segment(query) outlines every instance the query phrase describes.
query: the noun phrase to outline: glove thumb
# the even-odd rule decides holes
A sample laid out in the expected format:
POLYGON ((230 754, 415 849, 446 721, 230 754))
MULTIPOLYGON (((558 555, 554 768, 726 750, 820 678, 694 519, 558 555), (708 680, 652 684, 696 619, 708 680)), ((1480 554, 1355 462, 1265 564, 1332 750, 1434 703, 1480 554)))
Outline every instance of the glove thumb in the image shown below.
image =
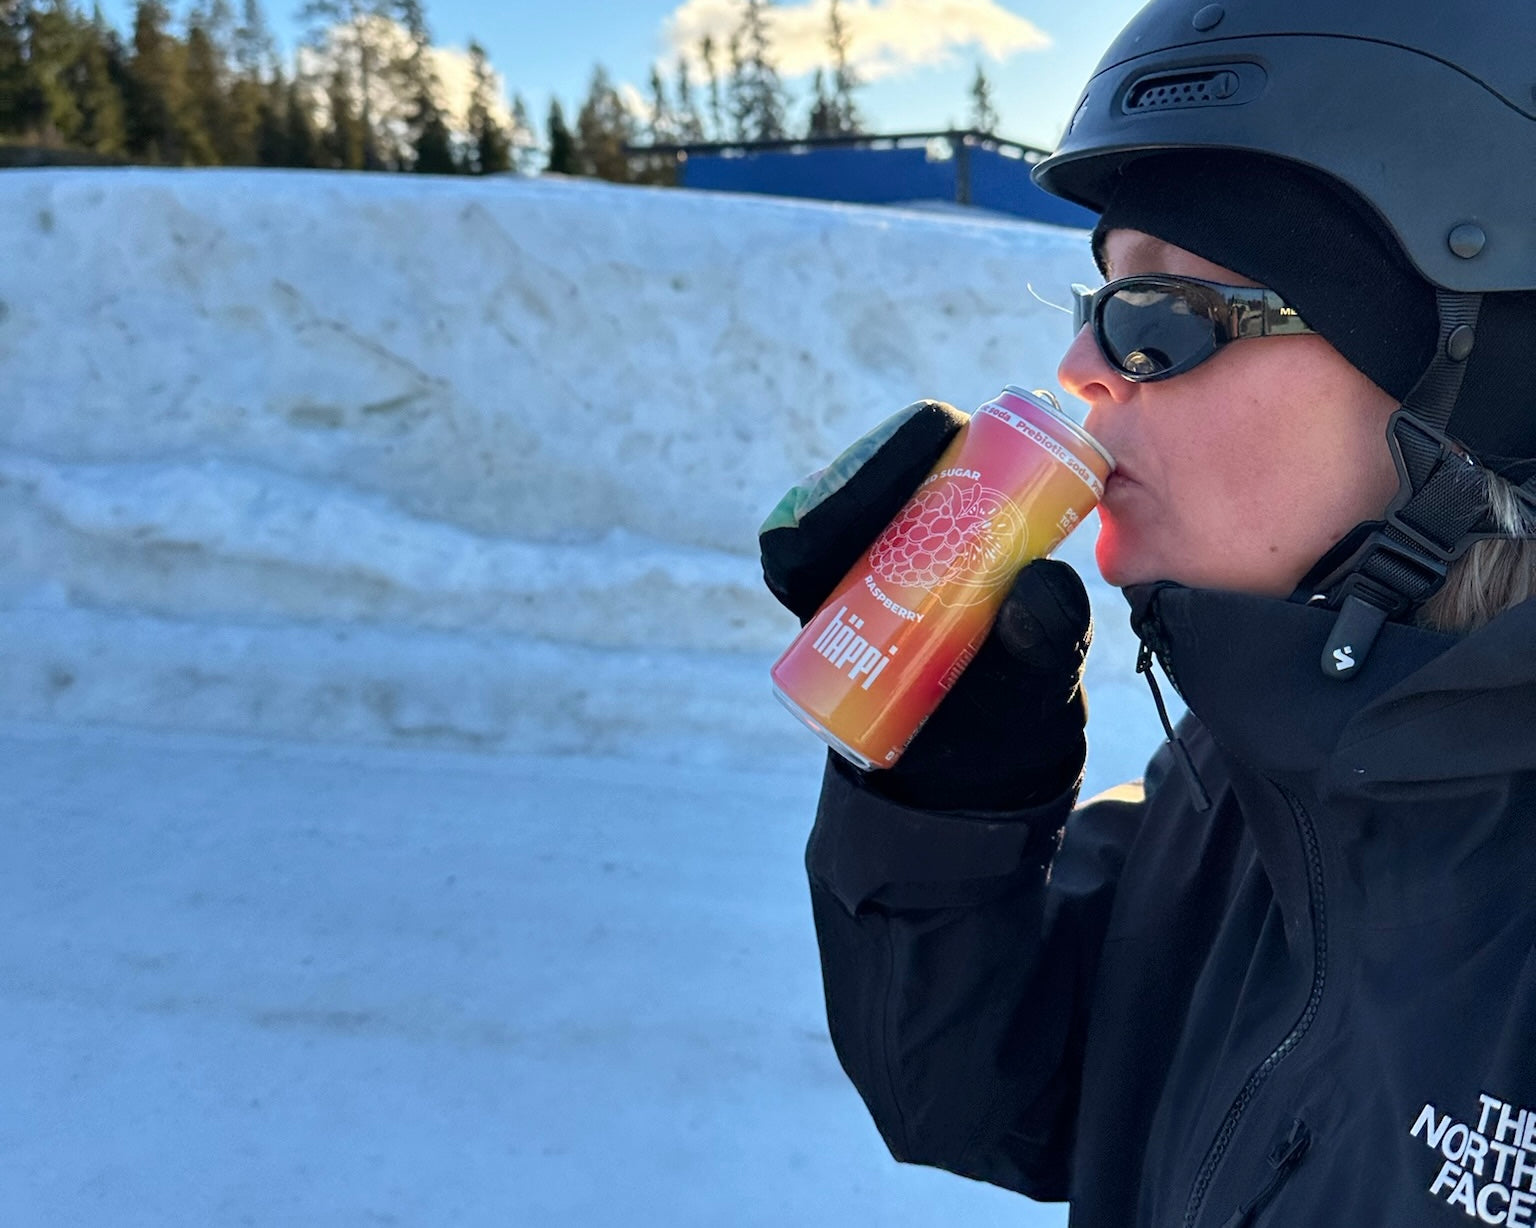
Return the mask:
POLYGON ((1040 559, 1022 569, 1000 607, 994 630, 994 638, 1022 673, 1033 678, 1053 678, 1077 682, 1092 640, 1093 628, 1089 599, 1081 578, 1069 564, 1053 559, 1040 559))

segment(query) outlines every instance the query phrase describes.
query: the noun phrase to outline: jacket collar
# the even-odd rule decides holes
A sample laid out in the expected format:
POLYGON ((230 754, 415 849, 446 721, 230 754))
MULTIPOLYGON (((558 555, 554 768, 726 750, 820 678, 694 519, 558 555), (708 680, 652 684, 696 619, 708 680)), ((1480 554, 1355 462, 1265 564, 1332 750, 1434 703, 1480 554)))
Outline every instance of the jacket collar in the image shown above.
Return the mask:
POLYGON ((1330 908, 1386 928, 1468 915, 1468 910, 1526 898, 1536 864, 1531 818, 1536 806, 1536 599, 1525 603, 1462 639, 1395 624, 1383 628, 1359 677, 1343 683, 1323 677, 1318 658, 1333 626, 1330 612, 1284 601, 1159 585, 1127 591, 1138 633, 1155 647, 1193 714, 1225 754, 1246 824, 1288 916, 1305 917, 1312 911, 1292 815, 1271 786, 1284 785, 1311 812, 1331 893, 1330 908))
POLYGON ((1443 781, 1536 769, 1536 601, 1524 602, 1473 634, 1458 637, 1399 624, 1384 626, 1359 677, 1341 682, 1324 677, 1318 662, 1336 617, 1332 612, 1287 601, 1162 583, 1126 589, 1136 632, 1154 649, 1189 708, 1228 752, 1266 774, 1327 773, 1337 787, 1360 783, 1443 781))

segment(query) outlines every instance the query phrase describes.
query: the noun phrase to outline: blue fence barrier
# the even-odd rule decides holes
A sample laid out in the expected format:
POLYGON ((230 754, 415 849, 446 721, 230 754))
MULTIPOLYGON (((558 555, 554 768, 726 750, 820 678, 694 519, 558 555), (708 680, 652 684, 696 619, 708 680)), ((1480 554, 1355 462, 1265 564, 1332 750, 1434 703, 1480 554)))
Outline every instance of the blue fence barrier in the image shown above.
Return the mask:
POLYGON ((960 203, 1055 225, 1091 228, 1096 218, 1092 213, 1041 191, 1029 178, 1033 162, 1022 147, 1003 142, 945 135, 925 137, 891 138, 860 144, 845 140, 832 143, 779 144, 759 149, 750 145, 677 147, 679 185, 689 188, 874 204, 938 201, 960 203))

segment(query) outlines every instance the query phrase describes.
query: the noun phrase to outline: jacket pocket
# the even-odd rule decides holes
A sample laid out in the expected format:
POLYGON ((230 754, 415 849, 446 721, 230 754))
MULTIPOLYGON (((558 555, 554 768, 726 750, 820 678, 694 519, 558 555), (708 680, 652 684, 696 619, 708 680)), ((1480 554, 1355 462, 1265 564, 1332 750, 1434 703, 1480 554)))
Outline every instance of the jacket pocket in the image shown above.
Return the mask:
POLYGON ((1311 1141, 1310 1130, 1301 1119, 1293 1119, 1287 1132, 1272 1148, 1267 1158, 1272 1171, 1266 1182, 1256 1194, 1231 1214, 1222 1224, 1222 1228, 1253 1228, 1262 1212, 1277 1194, 1305 1157, 1311 1141))

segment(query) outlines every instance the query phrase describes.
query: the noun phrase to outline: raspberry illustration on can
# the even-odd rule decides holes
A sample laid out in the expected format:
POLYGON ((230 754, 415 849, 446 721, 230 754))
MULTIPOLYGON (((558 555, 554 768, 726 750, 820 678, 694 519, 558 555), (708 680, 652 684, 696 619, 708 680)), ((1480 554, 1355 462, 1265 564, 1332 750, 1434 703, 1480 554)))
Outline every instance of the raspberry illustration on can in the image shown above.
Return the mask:
POLYGON ((1014 559, 1027 549, 1027 526, 1014 503, 1003 492, 984 486, 964 470, 958 475, 931 476, 899 516, 890 524, 868 553, 868 565, 878 578, 894 586, 927 590, 944 605, 968 604, 982 600, 1019 570, 1014 559))
POLYGON ((1097 504, 1114 463, 1085 430, 1064 416, 1047 395, 1010 386, 975 412, 901 511, 871 545, 772 669, 775 693, 783 703, 840 754, 863 769, 892 766, 972 658, 989 629, 1011 581, 1027 563, 1050 552, 1097 504))

